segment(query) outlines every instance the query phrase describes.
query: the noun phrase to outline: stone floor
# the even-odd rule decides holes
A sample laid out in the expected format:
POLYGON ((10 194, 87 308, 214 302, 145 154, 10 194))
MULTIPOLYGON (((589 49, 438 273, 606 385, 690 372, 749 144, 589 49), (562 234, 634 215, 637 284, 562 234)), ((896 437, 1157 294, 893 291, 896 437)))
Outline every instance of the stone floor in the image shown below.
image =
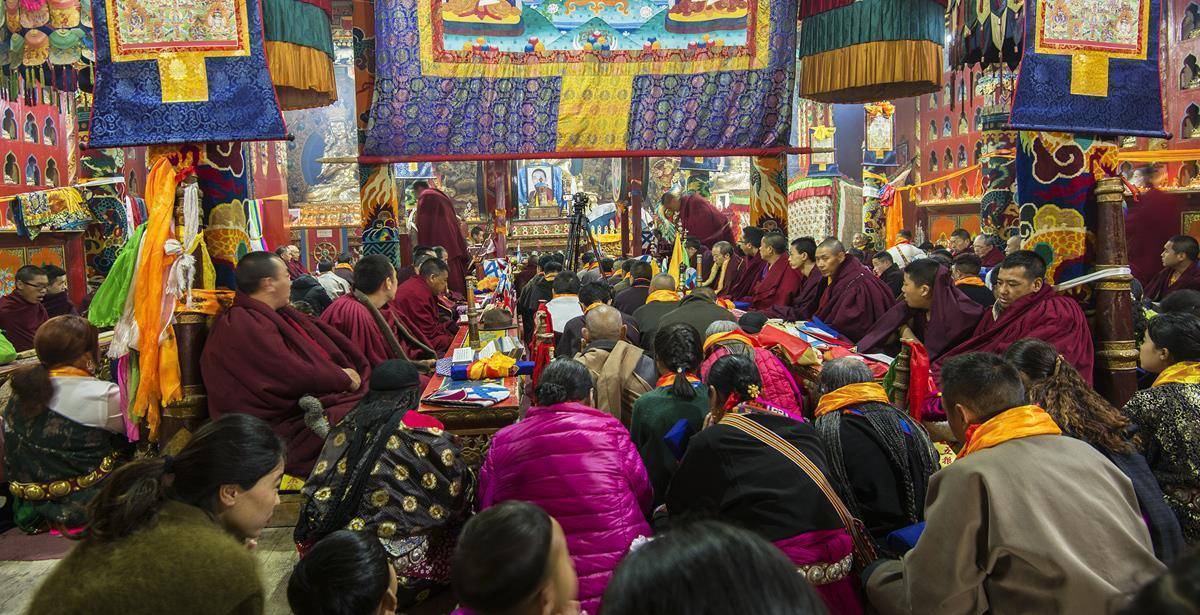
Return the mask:
MULTIPOLYGON (((285 615, 291 612, 287 605, 286 586, 290 572, 298 558, 291 538, 292 527, 281 527, 264 529, 256 552, 259 559, 261 575, 266 589, 267 601, 265 611, 267 615, 285 615)), ((0 615, 23 613, 33 593, 46 573, 55 565, 56 560, 40 561, 0 561, 0 615)))

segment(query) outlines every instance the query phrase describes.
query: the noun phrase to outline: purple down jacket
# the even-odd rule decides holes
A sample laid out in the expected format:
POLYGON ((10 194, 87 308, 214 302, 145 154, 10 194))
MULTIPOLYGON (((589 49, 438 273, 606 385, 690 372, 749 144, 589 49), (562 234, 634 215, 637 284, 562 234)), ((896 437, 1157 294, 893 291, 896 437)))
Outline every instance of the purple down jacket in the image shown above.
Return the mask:
POLYGON ((522 421, 499 430, 494 436, 480 474, 479 505, 481 509, 506 500, 523 500, 539 505, 562 526, 579 580, 579 598, 582 608, 592 615, 599 612, 600 599, 613 572, 635 538, 652 534, 646 520, 652 503, 652 490, 643 463, 625 427, 612 415, 579 403, 568 402, 551 406, 530 408, 522 421))

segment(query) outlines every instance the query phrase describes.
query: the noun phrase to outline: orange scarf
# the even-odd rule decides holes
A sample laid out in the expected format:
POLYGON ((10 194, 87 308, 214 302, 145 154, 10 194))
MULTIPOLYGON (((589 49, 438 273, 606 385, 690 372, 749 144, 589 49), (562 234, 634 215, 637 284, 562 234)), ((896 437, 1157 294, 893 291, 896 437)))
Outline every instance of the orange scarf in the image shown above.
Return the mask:
POLYGON ((1165 384, 1171 383, 1200 384, 1200 362, 1192 361, 1183 361, 1170 366, 1163 370, 1153 382, 1152 387, 1156 387, 1165 384))
POLYGON ((739 329, 734 330, 720 333, 716 333, 710 336, 704 341, 703 348, 704 353, 707 354, 712 347, 722 342, 729 341, 738 341, 755 348, 758 344, 749 336, 739 329))
POLYGON ((592 310, 596 308, 607 304, 600 302, 595 302, 583 308, 583 314, 586 315, 592 310))
POLYGON ((1025 405, 1006 410, 978 425, 971 425, 968 430, 965 444, 957 456, 959 460, 970 454, 984 449, 993 447, 1010 440, 1038 435, 1061 435, 1061 430, 1048 413, 1037 405, 1025 405))
MULTIPOLYGON (((679 374, 672 372, 661 376, 657 381, 655 387, 659 388, 672 385, 679 374)), ((681 374, 691 383, 695 384, 702 382, 695 374, 688 372, 690 373, 681 374)))
POLYGON ((955 286, 965 285, 980 286, 986 286, 983 280, 977 276, 970 276, 954 281, 955 286))
POLYGON ((840 410, 851 405, 869 402, 875 402, 887 404, 891 403, 884 388, 876 382, 865 382, 846 385, 822 396, 814 413, 814 419, 830 412, 840 410))
POLYGON ((649 304, 655 302, 677 302, 679 299, 679 293, 671 290, 657 290, 649 293, 645 304, 649 304))
POLYGON ((353 271, 353 266, 347 263, 339 263, 334 266, 334 270, 343 269, 353 271))
POLYGON ((92 378, 94 375, 80 368, 67 365, 69 366, 61 366, 49 370, 49 377, 79 377, 92 378))

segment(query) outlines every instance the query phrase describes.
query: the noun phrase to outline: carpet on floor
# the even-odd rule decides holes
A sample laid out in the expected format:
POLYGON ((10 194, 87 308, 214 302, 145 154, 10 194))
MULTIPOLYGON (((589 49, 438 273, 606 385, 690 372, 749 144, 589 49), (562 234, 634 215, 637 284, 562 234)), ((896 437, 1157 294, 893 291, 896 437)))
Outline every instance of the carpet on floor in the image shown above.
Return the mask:
POLYGON ((76 542, 60 536, 48 533, 33 535, 28 535, 18 529, 14 528, 0 535, 0 561, 36 561, 60 559, 66 555, 76 542))

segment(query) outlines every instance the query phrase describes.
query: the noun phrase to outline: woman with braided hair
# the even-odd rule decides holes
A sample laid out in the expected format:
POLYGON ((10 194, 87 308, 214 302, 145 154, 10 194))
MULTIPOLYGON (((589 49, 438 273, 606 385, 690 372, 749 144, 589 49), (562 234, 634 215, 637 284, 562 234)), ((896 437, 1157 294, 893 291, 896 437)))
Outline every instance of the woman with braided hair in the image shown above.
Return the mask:
POLYGON ((924 520, 925 496, 929 477, 939 468, 938 455, 928 434, 920 424, 892 406, 884 389, 874 381, 872 373, 863 361, 855 357, 846 357, 824 363, 819 380, 822 396, 814 413, 814 423, 827 455, 832 483, 851 512, 862 521, 873 538, 880 544, 889 533, 924 520))
POLYGON ((1130 419, 1123 415, 1103 397, 1083 381, 1074 367, 1062 357, 1054 347, 1041 340, 1029 338, 1017 341, 1005 351, 1004 359, 1017 369, 1026 386, 1030 401, 1044 408, 1066 435, 1091 444, 1129 478, 1133 485, 1143 517, 1147 524, 1156 556, 1168 566, 1185 548, 1180 523, 1166 501, 1159 483, 1142 454, 1136 449, 1141 442, 1130 419))
POLYGON ((832 614, 857 614, 863 612, 851 570, 854 559, 854 539, 842 514, 844 507, 829 483, 827 465, 821 442, 811 424, 798 421, 761 400, 762 382, 754 362, 745 355, 732 354, 715 361, 708 374, 709 413, 703 430, 692 438, 666 493, 666 509, 672 521, 692 516, 713 517, 753 530, 779 548, 821 595, 832 614))

